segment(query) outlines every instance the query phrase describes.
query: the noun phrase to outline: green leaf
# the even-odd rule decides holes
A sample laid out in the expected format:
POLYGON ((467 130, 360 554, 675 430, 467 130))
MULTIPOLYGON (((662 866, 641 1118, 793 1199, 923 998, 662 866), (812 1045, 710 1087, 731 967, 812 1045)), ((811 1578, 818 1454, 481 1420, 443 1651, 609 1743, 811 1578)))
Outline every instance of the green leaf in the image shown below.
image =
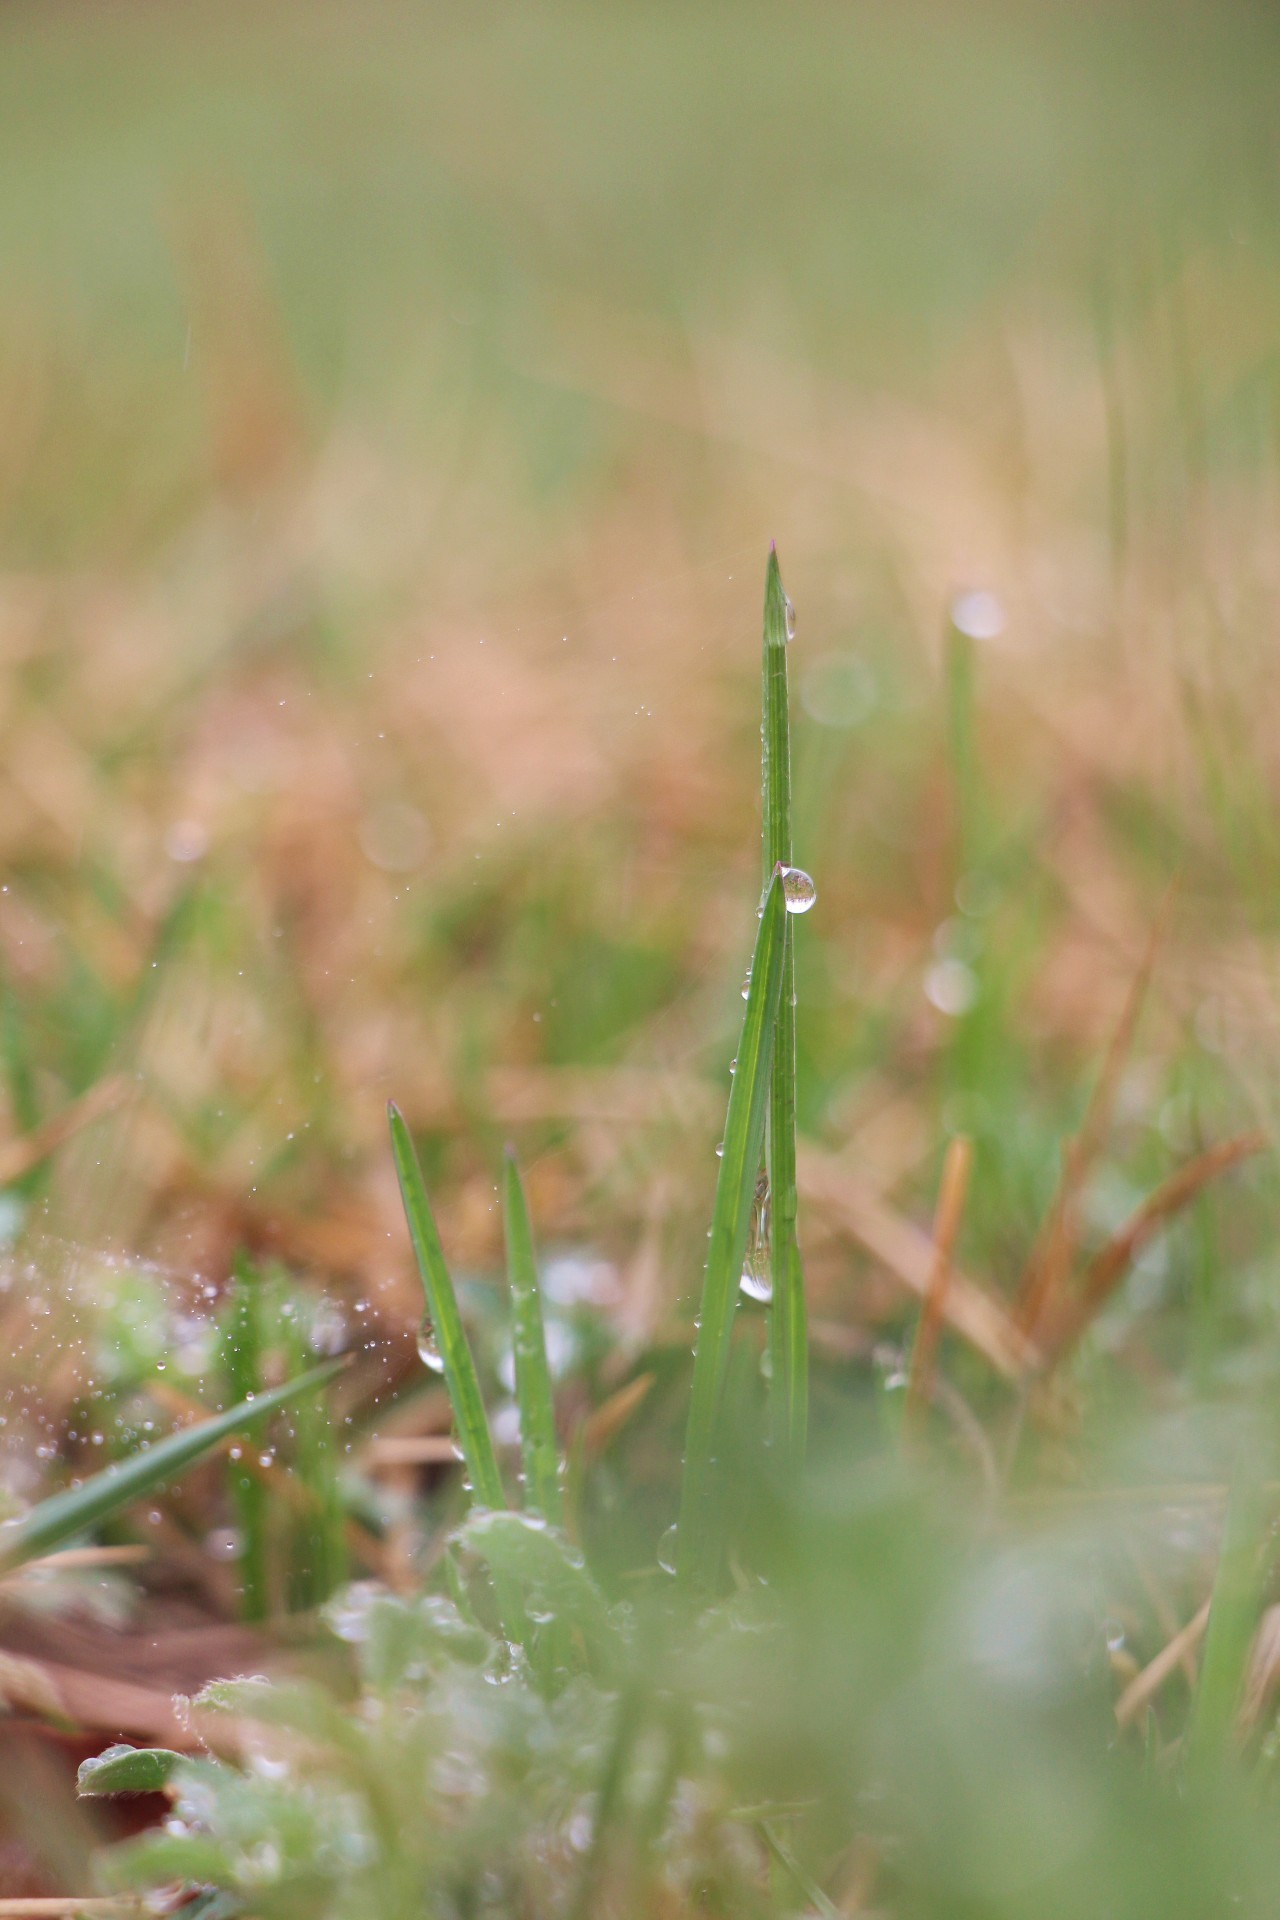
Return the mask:
MULTIPOLYGON (((784 928, 783 970, 771 1067, 768 1112, 772 1302, 770 1321, 772 1426, 779 1458, 791 1472, 801 1469, 806 1448, 808 1404, 807 1318, 802 1266, 796 1241, 796 1052, 794 934, 789 915, 784 928)), ((771 548, 766 575, 763 629, 763 839, 766 876, 792 862, 791 749, 789 711, 787 602, 775 549, 771 548)))
POLYGON ((509 1148, 505 1156, 503 1196, 508 1278, 512 1298, 515 1375, 525 1475, 526 1507, 557 1526, 563 1522, 563 1497, 551 1378, 547 1358, 535 1255, 527 1203, 514 1151, 509 1148))
POLYGON ((170 1781, 175 1767, 182 1763, 184 1755, 163 1748, 141 1749, 125 1744, 119 1744, 82 1763, 77 1774, 77 1793, 82 1797, 95 1797, 119 1794, 153 1793, 163 1791, 170 1781))
POLYGON ((6 1572, 48 1552, 75 1535, 85 1532, 129 1505, 162 1481, 171 1480, 221 1441, 261 1421, 294 1398, 326 1383, 343 1367, 341 1360, 315 1367, 298 1378, 237 1405, 205 1421, 173 1433, 146 1450, 108 1468, 77 1487, 67 1489, 45 1499, 22 1518, 0 1527, 0 1572, 6 1572))
POLYGON ((591 1670, 599 1676, 613 1670, 623 1650, 623 1640, 603 1597, 585 1567, 582 1555, 556 1530, 539 1517, 512 1513, 486 1512, 473 1515, 459 1531, 458 1540, 485 1560, 497 1583, 503 1580, 521 1589, 532 1612, 553 1616, 555 1626, 575 1629, 580 1634, 591 1670))
POLYGON ((484 1508, 502 1509, 505 1497, 476 1370, 408 1127, 394 1102, 388 1108, 392 1145, 404 1208, 429 1315, 439 1349, 461 1448, 476 1502, 484 1508))
POLYGON ((786 912, 781 876, 775 871, 767 892, 756 943, 719 1168, 694 1367, 677 1538, 677 1573, 685 1585, 707 1577, 711 1529, 707 1528, 705 1505, 712 1479, 715 1432, 722 1398, 732 1331, 763 1144, 766 1097, 783 971, 786 912))

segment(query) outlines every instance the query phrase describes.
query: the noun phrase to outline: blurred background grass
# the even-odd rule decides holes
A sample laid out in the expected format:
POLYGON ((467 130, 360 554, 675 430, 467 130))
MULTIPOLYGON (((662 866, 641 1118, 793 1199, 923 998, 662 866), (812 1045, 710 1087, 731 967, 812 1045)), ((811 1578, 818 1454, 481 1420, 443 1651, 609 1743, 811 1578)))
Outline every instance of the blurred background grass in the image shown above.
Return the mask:
MULTIPOLYGON (((303 1296, 327 1322, 312 1344, 361 1352, 343 1391, 365 1469, 379 1405, 421 1376, 413 1341, 420 1309, 384 1134, 387 1097, 410 1118, 493 1379, 499 1145, 517 1140, 543 1245, 567 1426, 642 1362, 656 1382, 621 1469, 594 1469, 619 1561, 646 1561, 669 1513, 688 1341, 758 883, 759 608, 771 537, 795 603, 796 852, 820 894, 798 931, 802 1235, 815 1311, 815 1430, 880 1416, 915 1307, 885 1254, 885 1221, 927 1223, 948 1138, 966 1131, 977 1152, 959 1259, 997 1295, 1013 1295, 1171 882, 1153 984, 1081 1204, 1085 1256, 1200 1147, 1274 1120, 1277 1053, 1280 198, 1275 107, 1280 21, 1261 5, 726 6, 90 5, 7 0, 0 25, 0 1489, 13 1504, 132 1445, 201 1396, 237 1250, 300 1276, 268 1283, 292 1366, 303 1296)), ((1218 1512, 1237 1433, 1214 1414, 1273 1396, 1280 1363, 1272 1173, 1260 1157, 1148 1239, 1052 1406, 1030 1409, 1038 1497, 1127 1479, 1203 1481, 1218 1512)), ((1117 1687, 1194 1615, 1212 1578, 1217 1519, 1088 1522, 1138 1568, 1105 1638, 1117 1687)), ((209 1476, 138 1523, 165 1550, 145 1577, 165 1625, 233 1613, 225 1486, 209 1476)), ((975 1356, 948 1338, 942 1358, 962 1447, 995 1474, 978 1415, 1009 1412, 975 1356)), ((416 1552, 408 1502, 360 1562, 395 1580, 416 1552)), ((437 1477, 448 1411, 438 1393, 409 1410, 437 1477)), ((910 1665, 887 1572, 879 1642, 910 1665)), ((206 1638, 202 1674, 262 1657, 206 1638)), ((0 1803, 31 1795, 15 1762, 0 1766, 0 1803)), ((936 1910, 958 1871, 948 1827, 936 1910)), ((54 1651, 92 1664, 93 1635, 54 1651)), ((1002 1599, 996 1640, 1019 1645, 1002 1599)))
MULTIPOLYGON (((1280 229, 1274 101, 1280 26, 1264 7, 425 7, 321 4, 270 9, 8 4, 0 18, 0 934, 8 1127, 14 1137, 84 1119, 53 1159, 18 1151, 7 1188, 6 1475, 16 1496, 34 1490, 33 1444, 77 1458, 66 1409, 102 1368, 103 1262, 148 1259, 169 1313, 221 1288, 240 1245, 309 1274, 378 1351, 411 1365, 417 1306, 382 1127, 393 1094, 418 1131, 452 1253, 480 1276, 497 1269, 496 1147, 518 1139, 543 1241, 600 1256, 630 1338, 651 1338, 695 1287, 757 876, 758 642, 764 555, 776 536, 796 607, 797 849, 821 895, 799 938, 801 1095, 811 1206, 804 1233, 819 1324, 901 1327, 904 1297, 868 1256, 835 1181, 925 1216, 949 1132, 977 1140, 963 1260, 1011 1292, 1167 885, 1182 876, 1151 1004, 1121 1087, 1108 1161, 1086 1195, 1090 1245, 1197 1146, 1272 1115, 1275 1081, 1277 458, 1280 229), (955 594, 981 592, 971 645, 947 628, 955 594)), ((1161 1405, 1275 1371, 1275 1284, 1265 1174, 1242 1175, 1151 1246, 1106 1327, 1161 1405)))
MULTIPOLYGON (((237 1241, 270 1247, 407 1322, 412 1308, 380 1120, 393 1093, 428 1138, 453 1232, 479 1265, 496 1252, 491 1153, 504 1130, 520 1134, 547 1234, 601 1245, 625 1266, 638 1325, 691 1286, 754 878, 756 656, 763 552, 776 535, 798 612, 799 852, 822 890, 801 946, 804 1127, 904 1202, 931 1191, 948 1128, 979 1139, 968 1249, 1007 1285, 1056 1179, 1057 1153, 1169 878, 1184 876, 1153 1018, 1122 1103, 1124 1168, 1094 1198, 1103 1225, 1206 1129, 1271 1107, 1277 354, 1276 21, 1257 8, 414 8, 378 3, 261 9, 10 5, 0 23, 0 655, 5 892, 0 901, 11 1125, 24 1132, 113 1074, 129 1095, 15 1196, 65 1248, 118 1248, 218 1280, 237 1241), (977 647, 970 719, 944 693, 945 609, 959 588, 996 594, 999 630, 977 647)), ((1148 1304, 1208 1300, 1207 1266, 1229 1257, 1244 1299, 1255 1249, 1246 1208, 1186 1239, 1148 1304)), ((851 1306, 850 1251, 814 1245, 819 1295, 851 1306)), ((18 1307, 21 1347, 54 1334, 18 1307)))

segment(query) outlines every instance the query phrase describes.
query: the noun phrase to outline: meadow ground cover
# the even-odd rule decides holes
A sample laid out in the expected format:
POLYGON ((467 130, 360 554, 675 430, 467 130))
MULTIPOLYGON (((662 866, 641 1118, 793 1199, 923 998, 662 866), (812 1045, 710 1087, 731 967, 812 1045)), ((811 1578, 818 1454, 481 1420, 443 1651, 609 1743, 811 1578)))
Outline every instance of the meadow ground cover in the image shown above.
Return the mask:
POLYGON ((13 1516, 0 1617, 0 1880, 13 1898, 202 1882, 205 1913, 877 1912, 929 1915, 1270 1912, 1275 1432, 1276 463, 1274 26, 1253 10, 838 13, 556 9, 420 14, 381 3, 275 13, 11 7, 0 26, 0 851, 0 1034, 5 1088, 0 1493, 13 1516), (760 799, 761 588, 775 536, 792 598, 790 823, 760 799), (334 1378, 156 1478, 135 1464, 206 1419, 337 1360, 334 1378), (820 896, 743 1003, 763 868, 800 863, 820 896), (75 1763, 120 1740, 204 1757, 114 1763, 87 1783, 164 1789, 141 1801, 74 1797, 75 1763), (74 1505, 110 1461, 135 1461, 132 1504, 74 1505), (407 1178, 422 1256, 459 1305, 423 1293, 401 1203, 407 1178), (792 1101, 801 1295, 787 1206, 792 1101), (768 1034, 771 1115, 748 1098, 768 1034), (141 1822, 141 1854, 104 1846, 141 1822))

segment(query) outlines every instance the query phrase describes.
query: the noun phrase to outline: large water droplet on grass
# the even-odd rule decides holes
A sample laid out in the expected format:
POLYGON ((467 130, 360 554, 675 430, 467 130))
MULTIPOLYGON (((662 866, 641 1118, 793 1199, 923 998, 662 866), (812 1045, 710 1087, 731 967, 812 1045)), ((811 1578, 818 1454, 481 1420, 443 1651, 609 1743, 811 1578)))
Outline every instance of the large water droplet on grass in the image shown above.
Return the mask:
POLYGON ((444 1362, 438 1346, 434 1327, 429 1316, 423 1318, 418 1331, 416 1344, 419 1357, 425 1367, 433 1373, 442 1374, 444 1370, 444 1362))
POLYGON ((740 1279, 740 1291, 748 1298, 761 1304, 768 1304, 772 1301, 773 1291, 771 1275, 763 1261, 758 1261, 748 1257, 744 1264, 740 1279))
POLYGON ((988 641, 996 639, 1003 633, 1005 625, 1004 609, 998 597, 990 591, 979 589, 961 592, 952 601, 950 615, 952 623, 958 631, 977 641, 988 641))
POLYGON ((817 889, 812 877, 805 871, 796 867, 782 867, 781 872, 786 910, 793 915, 807 913, 815 904, 817 897, 817 889))

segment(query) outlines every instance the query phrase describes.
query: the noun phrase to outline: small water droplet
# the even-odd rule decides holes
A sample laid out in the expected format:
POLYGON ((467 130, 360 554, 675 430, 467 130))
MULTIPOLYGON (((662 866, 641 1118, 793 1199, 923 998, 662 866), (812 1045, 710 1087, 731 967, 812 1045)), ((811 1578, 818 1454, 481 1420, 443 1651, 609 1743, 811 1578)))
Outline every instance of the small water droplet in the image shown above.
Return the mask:
POLYGON ((789 643, 795 638, 796 630, 796 613, 794 605, 789 595, 784 594, 785 639, 789 643))
POLYGON ((751 970, 749 966, 743 978, 741 990, 741 996, 745 1001, 748 997, 750 988, 751 976, 751 970))
POLYGON ((729 1064, 729 1073, 731 1076, 736 1074, 738 1062, 736 1055, 729 1064))
POLYGON ((677 1570, 677 1550, 678 1528, 674 1523, 665 1530, 659 1541, 657 1549, 657 1561, 661 1569, 668 1574, 674 1576, 677 1570))
POLYGON ((437 1341, 433 1324, 428 1316, 423 1319, 418 1330, 416 1345, 419 1357, 425 1367, 433 1373, 442 1374, 444 1370, 444 1363, 437 1341))
POLYGON ((723 1158, 725 1147, 724 1142, 722 1141, 716 1145, 715 1152, 717 1158, 723 1158))
POLYGON ((239 1559, 244 1551, 244 1541, 234 1526, 215 1526, 210 1534, 205 1534, 205 1551, 210 1559, 239 1559))
POLYGON ((792 914, 805 914, 812 908, 817 898, 817 889, 812 877, 802 869, 795 867, 782 867, 781 872, 786 910, 792 914))

